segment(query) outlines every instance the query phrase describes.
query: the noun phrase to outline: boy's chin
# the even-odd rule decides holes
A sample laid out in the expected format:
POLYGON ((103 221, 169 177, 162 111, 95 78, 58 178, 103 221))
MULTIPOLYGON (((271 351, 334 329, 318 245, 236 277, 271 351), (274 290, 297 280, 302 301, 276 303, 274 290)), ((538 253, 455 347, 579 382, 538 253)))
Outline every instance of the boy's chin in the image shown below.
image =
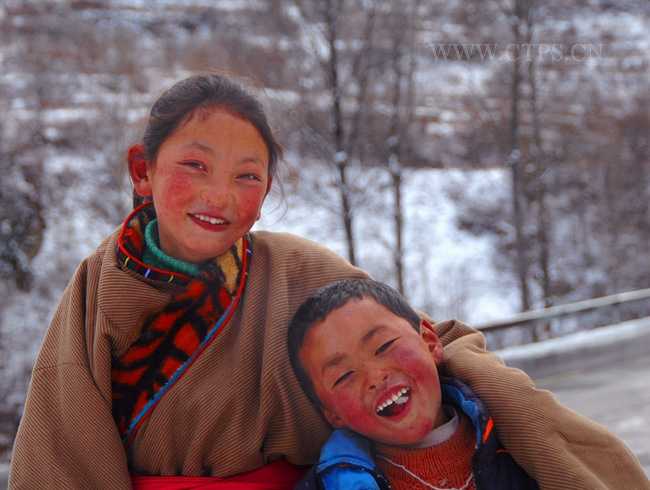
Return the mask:
POLYGON ((384 437, 378 437, 372 438, 377 446, 390 446, 403 447, 418 446, 424 441, 434 428, 434 420, 424 420, 418 429, 413 429, 407 430, 396 428, 395 433, 384 437))

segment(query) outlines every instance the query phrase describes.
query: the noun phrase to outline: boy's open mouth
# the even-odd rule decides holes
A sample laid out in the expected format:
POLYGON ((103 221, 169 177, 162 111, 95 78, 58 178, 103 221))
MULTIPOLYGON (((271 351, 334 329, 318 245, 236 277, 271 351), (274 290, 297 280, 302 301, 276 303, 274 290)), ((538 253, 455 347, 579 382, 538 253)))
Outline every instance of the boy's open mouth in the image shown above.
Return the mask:
POLYGON ((376 412, 379 416, 386 417, 396 416, 402 412, 406 407, 407 402, 410 400, 410 394, 411 390, 407 387, 403 387, 388 399, 376 407, 376 412))

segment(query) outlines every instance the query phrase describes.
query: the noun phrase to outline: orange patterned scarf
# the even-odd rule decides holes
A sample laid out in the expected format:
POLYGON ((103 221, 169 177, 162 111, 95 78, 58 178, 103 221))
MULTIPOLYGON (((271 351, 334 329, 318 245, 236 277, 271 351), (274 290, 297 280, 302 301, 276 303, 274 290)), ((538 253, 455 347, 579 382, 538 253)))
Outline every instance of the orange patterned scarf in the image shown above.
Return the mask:
POLYGON ((161 398, 188 369, 194 361, 226 325, 237 307, 245 286, 250 249, 247 238, 242 238, 220 257, 202 266, 200 277, 194 278, 152 267, 142 261, 144 246, 142 232, 149 221, 156 217, 152 204, 146 204, 135 209, 125 222, 117 244, 118 263, 151 281, 176 284, 184 286, 160 312, 155 313, 145 320, 139 337, 125 352, 112 359, 112 405, 113 415, 125 443, 131 440, 141 424, 161 398))

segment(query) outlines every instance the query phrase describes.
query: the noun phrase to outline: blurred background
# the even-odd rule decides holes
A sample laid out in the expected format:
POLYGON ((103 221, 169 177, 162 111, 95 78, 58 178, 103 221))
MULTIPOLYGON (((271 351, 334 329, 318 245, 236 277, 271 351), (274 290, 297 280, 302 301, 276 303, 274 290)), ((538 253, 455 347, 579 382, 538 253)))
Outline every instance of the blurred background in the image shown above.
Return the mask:
MULTIPOLYGON (((148 109, 163 89, 191 74, 215 71, 237 77, 260 95, 286 152, 281 184, 269 199, 257 228, 293 232, 323 243, 401 291, 413 304, 438 319, 454 317, 478 325, 525 311, 650 287, 650 3, 646 0, 130 0, 3 0, 0 4, 0 357, 0 452, 6 460, 20 416, 30 371, 44 332, 66 284, 78 263, 121 223, 130 208, 131 189, 125 168, 126 149, 141 137, 148 109)), ((574 328, 594 325, 649 314, 648 306, 635 303, 615 311, 600 310, 574 328)), ((492 349, 508 344, 492 339, 492 349)), ((539 331, 550 336, 550 323, 539 331)))

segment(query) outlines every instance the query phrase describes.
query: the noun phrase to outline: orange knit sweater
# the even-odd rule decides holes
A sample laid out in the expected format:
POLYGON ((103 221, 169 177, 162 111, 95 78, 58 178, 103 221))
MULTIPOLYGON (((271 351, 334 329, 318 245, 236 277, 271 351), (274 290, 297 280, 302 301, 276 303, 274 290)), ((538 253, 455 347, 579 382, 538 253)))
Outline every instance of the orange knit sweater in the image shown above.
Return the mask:
MULTIPOLYGON (((469 419, 463 415, 459 415, 460 421, 456 430, 448 440, 434 446, 418 449, 407 449, 395 447, 382 447, 377 459, 378 465, 388 479, 394 490, 418 490, 428 488, 395 464, 403 466, 423 480, 438 488, 462 488, 467 481, 472 470, 471 463, 475 448, 475 434, 469 419), (390 459, 394 464, 387 461, 383 457, 390 459)), ((470 490, 476 490, 473 479, 465 489, 470 490)))

